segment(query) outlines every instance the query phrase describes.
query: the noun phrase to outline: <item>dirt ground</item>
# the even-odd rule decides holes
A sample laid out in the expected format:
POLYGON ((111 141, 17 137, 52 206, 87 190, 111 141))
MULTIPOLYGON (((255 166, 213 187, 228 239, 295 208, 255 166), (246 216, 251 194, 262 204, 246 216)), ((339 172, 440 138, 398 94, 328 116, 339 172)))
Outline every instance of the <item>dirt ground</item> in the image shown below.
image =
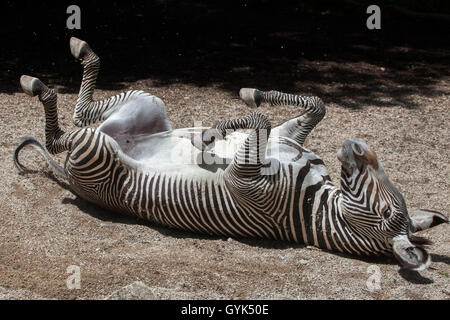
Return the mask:
MULTIPOLYGON (((3 178, 0 187, 0 299, 79 299, 132 298, 193 299, 450 299, 450 248, 449 225, 442 225, 420 234, 435 242, 428 250, 432 255, 432 266, 421 273, 402 271, 393 259, 362 259, 289 243, 252 239, 232 239, 208 237, 173 230, 115 215, 78 198, 65 184, 54 179, 38 153, 30 149, 24 151, 21 158, 24 164, 38 172, 21 175, 13 168, 12 156, 15 145, 22 136, 33 136, 43 142, 43 109, 37 100, 18 92, 0 93, 1 115, 0 174, 3 178), (79 290, 68 290, 66 281, 70 275, 66 269, 73 265, 80 267, 81 281, 79 290), (365 284, 373 272, 372 265, 379 267, 381 279, 380 288, 372 291, 365 284)), ((340 170, 336 152, 346 138, 357 137, 366 139, 382 161, 390 177, 406 198, 408 209, 427 208, 448 214, 450 177, 449 149, 450 137, 450 78, 443 76, 418 90, 410 90, 409 84, 393 81, 402 73, 370 63, 356 62, 340 68, 356 70, 367 78, 347 84, 325 81, 313 90, 326 92, 327 115, 307 140, 306 146, 323 158, 335 183, 339 184, 340 170), (333 101, 333 93, 348 92, 348 104, 359 103, 356 108, 333 101), (374 75, 387 80, 377 87, 363 87, 364 80, 374 75), (359 100, 352 100, 352 92, 358 93, 359 100)), ((143 89, 165 100, 169 118, 176 128, 192 126, 195 119, 209 125, 220 119, 227 119, 248 114, 253 111, 238 99, 238 94, 213 83, 205 86, 183 83, 161 84, 152 78, 131 82, 122 82, 124 89, 143 89)), ((59 92, 59 107, 61 126, 66 129, 73 128, 71 120, 76 94, 59 92)), ((275 125, 300 113, 292 107, 261 108, 275 125)), ((307 81, 289 89, 295 94, 312 94, 307 81)), ((337 66, 330 63, 314 67, 324 74, 337 66)), ((96 90, 96 98, 104 98, 119 91, 96 90)), ((64 154, 56 158, 63 164, 64 154)), ((58 82, 49 83, 58 90, 58 82)))

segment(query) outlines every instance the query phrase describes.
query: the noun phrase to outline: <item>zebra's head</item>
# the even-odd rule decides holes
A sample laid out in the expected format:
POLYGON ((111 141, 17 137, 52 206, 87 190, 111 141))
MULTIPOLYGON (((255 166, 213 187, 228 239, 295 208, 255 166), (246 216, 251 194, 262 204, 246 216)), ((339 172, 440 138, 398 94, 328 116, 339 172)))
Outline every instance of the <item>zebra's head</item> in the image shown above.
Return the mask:
POLYGON ((421 210, 409 214, 403 196, 389 179, 375 152, 369 148, 363 139, 347 139, 338 154, 338 159, 342 162, 341 183, 341 188, 343 195, 342 213, 350 228, 361 237, 372 239, 385 250, 392 252, 402 266, 409 269, 420 270, 427 268, 431 261, 430 256, 424 248, 424 245, 432 244, 429 240, 413 235, 414 232, 428 228, 444 222, 448 222, 448 218, 438 212, 421 210))

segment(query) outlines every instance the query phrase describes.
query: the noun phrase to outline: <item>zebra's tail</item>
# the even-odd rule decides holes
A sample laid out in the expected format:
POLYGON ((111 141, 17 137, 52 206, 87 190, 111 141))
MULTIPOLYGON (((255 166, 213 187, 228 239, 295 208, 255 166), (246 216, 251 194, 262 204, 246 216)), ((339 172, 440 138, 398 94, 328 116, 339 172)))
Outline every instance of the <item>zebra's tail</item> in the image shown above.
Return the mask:
POLYGON ((31 137, 24 137, 16 148, 14 152, 14 156, 13 160, 15 165, 17 169, 23 172, 29 170, 21 164, 19 160, 19 154, 23 148, 29 145, 33 147, 40 152, 47 162, 55 174, 67 180, 67 176, 63 167, 59 166, 51 157, 45 148, 35 139, 31 137))

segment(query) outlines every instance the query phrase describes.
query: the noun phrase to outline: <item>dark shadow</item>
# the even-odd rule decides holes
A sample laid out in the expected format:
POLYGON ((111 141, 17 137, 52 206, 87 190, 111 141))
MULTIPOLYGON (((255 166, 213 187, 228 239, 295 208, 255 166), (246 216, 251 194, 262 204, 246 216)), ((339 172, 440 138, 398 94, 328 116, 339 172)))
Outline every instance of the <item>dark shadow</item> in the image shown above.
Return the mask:
POLYGON ((41 174, 43 175, 57 184, 62 188, 66 190, 71 191, 70 185, 66 183, 63 179, 55 175, 53 172, 49 171, 38 170, 30 169, 26 169, 18 172, 19 176, 26 176, 32 174, 41 174))
POLYGON ((430 284, 434 283, 434 281, 421 275, 419 272, 406 269, 400 269, 398 273, 404 279, 411 283, 416 284, 430 284))
POLYGON ((112 211, 102 208, 99 206, 89 202, 83 199, 74 193, 75 198, 64 198, 62 201, 63 204, 70 204, 75 206, 81 211, 99 220, 106 222, 118 223, 134 225, 145 225, 147 224, 144 220, 140 220, 133 216, 129 216, 112 212, 112 211))
POLYGON ((251 246, 264 249, 276 249, 280 250, 292 248, 297 249, 304 248, 307 246, 303 244, 297 244, 295 243, 278 240, 274 240, 257 238, 236 238, 238 239, 233 239, 235 240, 245 244, 251 246))
MULTIPOLYGON (((63 204, 70 204, 75 206, 82 212, 102 221, 107 222, 147 226, 155 230, 164 236, 182 239, 214 240, 221 239, 226 242, 229 238, 225 236, 207 235, 167 227, 131 216, 113 212, 110 210, 104 209, 83 199, 76 195, 76 198, 64 198, 62 201, 63 204)), ((302 245, 298 245, 282 241, 254 238, 234 238, 232 239, 251 246, 269 249, 277 249, 298 248, 305 247, 302 245)))
POLYGON ((24 0, 15 2, 1 1, 0 11, 4 13, 0 33, 4 45, 0 59, 0 92, 11 94, 20 91, 18 80, 21 74, 36 75, 51 86, 57 85, 60 93, 78 93, 81 76, 81 66, 70 55, 68 44, 70 36, 76 36, 89 42, 103 61, 97 88, 107 90, 122 91, 136 81, 143 80, 151 93, 151 88, 181 83, 199 87, 214 86, 236 96, 240 87, 256 87, 266 90, 274 89, 320 96, 327 103, 332 102, 348 108, 361 108, 369 104, 382 107, 398 105, 407 108, 421 107, 410 96, 416 94, 426 97, 434 97, 449 93, 439 81, 450 75, 450 42, 447 34, 450 26, 450 5, 446 0, 420 3, 403 1, 396 6, 391 5, 392 1, 377 1, 382 10, 382 30, 368 30, 366 26, 368 1, 315 1, 311 0, 279 2, 271 0, 223 1, 217 2, 164 0, 160 1, 112 1, 102 5, 97 2, 79 2, 82 13, 82 29, 73 31, 66 28, 66 9, 71 2, 59 1, 51 5, 41 2, 24 0))
POLYGON ((353 255, 337 252, 331 252, 333 251, 329 252, 338 256, 355 260, 363 261, 367 263, 383 265, 394 265, 398 264, 394 257, 379 255, 381 256, 361 256, 353 255))
POLYGON ((45 176, 56 183, 57 184, 62 188, 66 190, 71 191, 70 185, 64 181, 63 180, 63 179, 57 176, 52 172, 47 172, 49 171, 45 172, 44 171, 45 176))
POLYGON ((431 260, 434 262, 439 262, 444 263, 448 265, 450 265, 450 257, 448 256, 436 254, 431 254, 431 260))

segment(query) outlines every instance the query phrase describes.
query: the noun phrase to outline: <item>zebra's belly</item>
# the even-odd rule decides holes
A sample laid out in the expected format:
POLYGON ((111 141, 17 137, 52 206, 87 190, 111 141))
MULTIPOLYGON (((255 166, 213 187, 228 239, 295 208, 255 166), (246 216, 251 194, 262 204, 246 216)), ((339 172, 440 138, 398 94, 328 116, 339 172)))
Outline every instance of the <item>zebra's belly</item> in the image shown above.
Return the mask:
POLYGON ((187 174, 194 172, 197 174, 206 173, 204 174, 213 173, 220 169, 225 169, 232 160, 239 147, 245 140, 248 135, 244 133, 236 132, 227 136, 224 140, 218 140, 210 150, 204 152, 195 147, 192 143, 195 139, 201 139, 201 132, 202 128, 186 128, 149 135, 138 135, 121 138, 115 140, 119 145, 122 152, 137 162, 144 170, 164 172, 182 172, 187 174))
MULTIPOLYGON (((144 169, 169 172, 183 172, 187 173, 195 171, 198 174, 203 171, 213 173, 220 169, 225 170, 227 166, 231 163, 236 153, 247 137, 249 133, 241 132, 236 132, 229 134, 222 140, 216 141, 212 147, 206 151, 201 151, 193 145, 197 138, 200 142, 202 128, 185 128, 149 135, 137 135, 120 138, 116 137, 115 141, 119 144, 121 151, 134 160, 144 169)), ((275 163, 288 163, 303 162, 311 160, 320 161, 320 158, 313 153, 299 145, 289 138, 273 136, 271 135, 268 142, 266 154, 266 158, 275 163)))

